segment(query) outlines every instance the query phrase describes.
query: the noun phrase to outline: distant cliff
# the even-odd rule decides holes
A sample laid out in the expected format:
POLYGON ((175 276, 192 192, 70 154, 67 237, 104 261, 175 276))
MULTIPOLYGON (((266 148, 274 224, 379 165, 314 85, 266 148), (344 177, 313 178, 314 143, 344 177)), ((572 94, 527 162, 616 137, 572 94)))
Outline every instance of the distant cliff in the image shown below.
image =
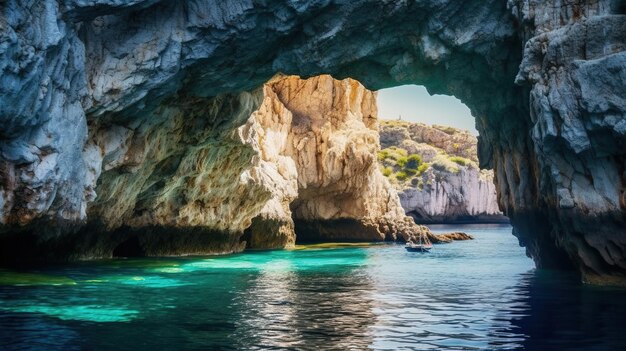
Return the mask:
POLYGON ((499 222, 509 221, 499 210, 492 170, 479 170, 477 155, 477 138, 467 132, 450 127, 438 126, 427 126, 423 124, 400 121, 380 121, 380 132, 381 150, 378 157, 382 172, 398 191, 401 203, 407 214, 413 216, 418 223, 499 222))

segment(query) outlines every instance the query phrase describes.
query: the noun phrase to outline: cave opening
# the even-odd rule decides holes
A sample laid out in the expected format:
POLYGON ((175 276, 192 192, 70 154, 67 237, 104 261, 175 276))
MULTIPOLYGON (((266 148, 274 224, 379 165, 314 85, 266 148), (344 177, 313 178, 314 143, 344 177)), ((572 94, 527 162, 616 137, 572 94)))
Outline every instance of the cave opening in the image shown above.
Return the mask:
POLYGON ((509 221, 498 208, 497 197, 493 171, 480 169, 478 155, 478 131, 475 126, 476 119, 468 107, 456 97, 445 95, 431 95, 424 86, 406 85, 379 90, 377 96, 381 151, 377 154, 381 171, 397 191, 406 214, 410 216, 419 224, 460 224, 483 223, 508 223, 509 221))
POLYGON ((177 1, 155 0, 111 1, 0 1, 3 44, 0 48, 0 120, 0 260, 67 261, 116 257, 152 257, 148 259, 46 267, 24 276, 0 268, 0 334, 14 347, 65 347, 104 348, 121 339, 127 348, 346 348, 590 348, 623 349, 626 296, 623 289, 587 288, 544 269, 567 267, 579 271, 587 284, 626 286, 626 129, 626 1, 432 1, 177 1), (470 232, 477 240, 436 247, 430 255, 414 254, 398 243, 330 252, 333 245, 297 248, 294 242, 399 242, 439 233, 419 224, 495 221, 501 207, 516 227, 470 232), (361 80, 369 90, 417 81, 433 92, 456 95, 470 106, 473 113, 455 97, 428 94, 425 87, 403 86, 378 91, 378 108, 371 92, 353 83, 315 78, 322 73, 361 80), (291 252, 239 254, 245 248, 294 248, 291 252), (432 138, 416 140, 412 122, 423 122, 432 138), (268 80, 277 72, 302 75, 305 79, 268 80), (479 135, 482 144, 463 142, 479 135), (535 259, 536 271, 522 252, 535 259))
POLYGON ((114 248, 112 252, 112 256, 117 258, 140 257, 145 257, 145 251, 142 246, 137 235, 133 235, 120 243, 114 248))
POLYGON ((336 79, 328 74, 303 79, 297 76, 279 76, 264 85, 264 100, 242 130, 255 129, 260 137, 257 144, 265 163, 253 170, 259 174, 273 174, 275 179, 285 181, 270 184, 277 197, 254 218, 241 240, 250 249, 286 247, 294 243, 352 241, 408 241, 422 230, 415 224, 452 223, 479 223, 508 222, 499 210, 492 171, 479 168, 477 131, 472 124, 474 119, 468 107, 452 96, 431 96, 424 87, 404 86, 374 92, 352 78, 336 79), (399 115, 394 120, 389 115, 399 115))

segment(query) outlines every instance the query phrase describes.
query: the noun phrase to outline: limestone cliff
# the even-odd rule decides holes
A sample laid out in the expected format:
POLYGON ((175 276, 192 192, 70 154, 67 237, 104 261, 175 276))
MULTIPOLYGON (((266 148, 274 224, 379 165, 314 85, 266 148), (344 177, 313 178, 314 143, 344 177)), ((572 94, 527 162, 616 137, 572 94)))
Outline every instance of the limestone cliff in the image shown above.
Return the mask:
MULTIPOLYGON (((195 229, 194 216, 212 200, 189 203, 158 189, 179 189, 170 176, 179 159, 183 167, 202 164, 193 161, 208 140, 219 148, 206 148, 207 155, 235 164, 243 162, 227 156, 235 148, 227 131, 241 126, 262 101, 258 89, 278 72, 308 76, 326 73, 338 78, 353 77, 370 89, 406 84, 424 84, 431 93, 453 94, 469 106, 477 122, 480 166, 493 169, 500 207, 513 223, 515 234, 539 267, 577 268, 588 282, 626 282, 625 118, 626 62, 626 7, 621 0, 574 1, 496 0, 333 1, 165 0, 41 0, 0 0, 0 220, 3 249, 10 254, 20 247, 29 252, 29 242, 73 234, 87 221, 98 220, 88 215, 95 173, 83 151, 99 126, 121 126, 134 131, 128 154, 150 160, 154 153, 139 153, 141 142, 176 134, 167 127, 182 127, 209 138, 183 138, 180 151, 150 165, 163 173, 139 169, 143 176, 125 175, 138 161, 120 169, 127 185, 145 193, 146 215, 136 214, 160 228, 175 218, 161 215, 162 208, 183 208, 195 229), (153 188, 147 190, 131 182, 146 176, 153 188)), ((214 182, 222 198, 240 202, 238 184, 214 182)), ((96 181, 96 188, 115 190, 115 181, 96 181)), ((260 191, 254 196, 271 198, 271 191, 260 191)), ((112 179, 112 169, 101 174, 100 179, 112 179)), ((61 247, 48 244, 46 252, 61 251, 61 247)), ((157 140, 155 146, 168 146, 157 140)))
MULTIPOLYGON (((415 225, 411 219, 405 215, 395 191, 379 170, 376 160, 376 154, 379 149, 376 100, 374 94, 356 81, 349 79, 338 81, 327 75, 302 80, 292 76, 269 84, 277 100, 273 104, 280 103, 291 112, 291 127, 286 142, 285 154, 290 156, 295 163, 298 174, 298 196, 291 205, 298 235, 301 241, 341 240, 360 241, 405 240, 427 229, 415 225)), ((272 143, 283 143, 274 137, 272 143)))
POLYGON ((411 215, 419 223, 492 222, 509 222, 498 208, 496 192, 492 171, 479 169, 477 163, 477 138, 469 133, 451 127, 435 126, 399 121, 380 121, 380 138, 383 149, 378 155, 379 162, 384 173, 398 192, 402 206, 407 214, 411 215))
POLYGON ((276 242, 269 246, 267 242, 275 232, 294 238, 294 227, 300 241, 363 241, 406 240, 416 235, 429 234, 427 228, 415 225, 404 213, 394 190, 380 172, 376 163, 376 153, 379 149, 375 95, 356 81, 349 79, 338 81, 326 74, 304 80, 294 76, 275 78, 264 86, 264 100, 259 108, 239 131, 253 139, 253 148, 258 151, 258 164, 250 173, 267 173, 276 182, 267 188, 274 189, 274 196, 266 204, 247 232, 253 247, 277 247, 276 242))
POLYGON ((588 282, 607 283, 623 282, 626 269, 626 159, 623 146, 626 139, 626 101, 624 97, 626 82, 626 8, 623 1, 576 1, 558 6, 557 2, 509 1, 509 6, 522 26, 522 36, 525 41, 523 56, 515 82, 528 90, 528 132, 523 146, 509 140, 510 149, 527 150, 506 153, 507 147, 493 155, 501 160, 495 169, 501 206, 519 226, 513 232, 526 245, 528 254, 541 266, 554 266, 570 260, 588 282))

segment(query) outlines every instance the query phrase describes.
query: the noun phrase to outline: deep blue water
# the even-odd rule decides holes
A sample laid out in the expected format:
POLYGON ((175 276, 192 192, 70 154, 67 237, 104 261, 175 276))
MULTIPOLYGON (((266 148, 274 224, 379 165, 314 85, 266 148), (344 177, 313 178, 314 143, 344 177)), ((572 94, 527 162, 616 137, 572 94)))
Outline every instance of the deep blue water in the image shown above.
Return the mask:
POLYGON ((199 258, 115 260, 71 265, 30 272, 0 271, 0 349, 67 350, 170 350, 175 349, 220 350, 285 349, 390 350, 626 350, 626 291, 596 288, 580 285, 575 276, 535 270, 507 226, 469 226, 433 226, 440 231, 462 230, 474 235, 476 240, 436 246, 430 254, 408 253, 399 245, 339 248, 306 248, 290 251, 254 252, 223 257, 199 258))

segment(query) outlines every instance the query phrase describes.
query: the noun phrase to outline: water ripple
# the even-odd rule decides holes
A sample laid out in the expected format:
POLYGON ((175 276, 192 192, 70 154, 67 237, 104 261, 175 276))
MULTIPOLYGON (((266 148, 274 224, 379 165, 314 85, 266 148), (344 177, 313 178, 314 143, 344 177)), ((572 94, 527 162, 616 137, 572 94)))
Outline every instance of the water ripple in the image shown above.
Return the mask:
POLYGON ((0 313, 0 349, 67 350, 93 349, 104 350, 205 349, 216 350, 516 350, 586 349, 613 350, 625 349, 626 295, 621 291, 584 288, 575 278, 549 272, 536 272, 506 227, 475 228, 468 230, 477 240, 438 246, 428 255, 411 254, 394 245, 336 248, 302 247, 296 251, 259 252, 218 258, 114 261, 59 267, 42 272, 0 272, 0 313))

